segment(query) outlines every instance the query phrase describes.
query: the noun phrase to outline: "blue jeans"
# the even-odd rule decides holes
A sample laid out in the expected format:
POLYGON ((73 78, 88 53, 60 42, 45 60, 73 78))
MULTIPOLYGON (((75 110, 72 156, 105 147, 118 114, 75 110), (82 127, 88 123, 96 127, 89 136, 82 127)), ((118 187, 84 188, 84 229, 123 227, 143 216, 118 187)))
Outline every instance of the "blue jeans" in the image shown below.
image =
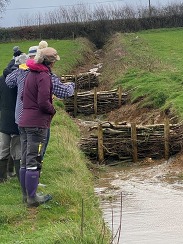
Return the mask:
POLYGON ((21 166, 22 168, 26 168, 28 170, 37 170, 39 165, 39 164, 38 155, 39 157, 39 158, 43 158, 43 153, 47 139, 47 133, 48 129, 43 128, 19 127, 20 134, 21 148, 21 166))

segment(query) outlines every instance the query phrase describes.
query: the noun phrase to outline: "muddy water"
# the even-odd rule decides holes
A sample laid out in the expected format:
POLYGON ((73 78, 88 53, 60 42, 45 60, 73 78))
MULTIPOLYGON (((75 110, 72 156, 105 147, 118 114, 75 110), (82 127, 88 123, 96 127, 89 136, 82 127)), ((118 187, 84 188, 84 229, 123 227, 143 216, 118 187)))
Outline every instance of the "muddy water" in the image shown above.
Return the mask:
POLYGON ((146 166, 110 167, 106 172, 100 173, 96 189, 96 193, 99 194, 101 201, 101 208, 102 208, 105 221, 111 229, 114 239, 112 243, 129 244, 183 244, 183 185, 181 179, 172 179, 173 184, 166 180, 166 177, 169 173, 167 167, 170 162, 164 162, 164 163, 146 166))

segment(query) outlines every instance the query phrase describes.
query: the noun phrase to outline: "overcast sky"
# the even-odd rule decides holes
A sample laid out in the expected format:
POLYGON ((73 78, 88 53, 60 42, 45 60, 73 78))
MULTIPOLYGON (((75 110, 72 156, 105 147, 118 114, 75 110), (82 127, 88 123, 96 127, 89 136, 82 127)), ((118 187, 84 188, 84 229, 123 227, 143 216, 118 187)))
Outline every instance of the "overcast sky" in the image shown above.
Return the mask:
MULTIPOLYGON (((2 19, 0 19, 0 27, 10 27, 19 26, 20 24, 21 16, 25 16, 27 14, 30 16, 35 13, 45 13, 56 9, 60 6, 64 6, 64 7, 83 3, 84 4, 88 4, 92 6, 102 4, 102 5, 109 4, 122 5, 122 4, 126 5, 139 6, 148 6, 149 2, 149 0, 83 0, 79 1, 75 0, 65 0, 67 1, 59 0, 25 0, 10 0, 11 3, 7 6, 6 10, 2 16, 2 19)), ((156 5, 162 6, 166 4, 175 3, 179 3, 183 1, 177 0, 150 0, 151 5, 153 5, 158 6, 156 5)))

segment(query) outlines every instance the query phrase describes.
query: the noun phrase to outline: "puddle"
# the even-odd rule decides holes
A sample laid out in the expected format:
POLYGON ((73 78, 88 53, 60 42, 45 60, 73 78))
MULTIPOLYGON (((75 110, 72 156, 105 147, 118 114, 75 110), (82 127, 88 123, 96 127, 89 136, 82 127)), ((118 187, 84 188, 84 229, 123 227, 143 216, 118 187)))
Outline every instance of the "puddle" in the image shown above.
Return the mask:
POLYGON ((110 167, 107 172, 101 173, 98 182, 96 189, 96 193, 100 196, 103 213, 105 221, 111 229, 114 238, 113 243, 128 244, 179 244, 183 243, 183 223, 182 219, 183 213, 183 186, 181 181, 175 181, 171 184, 166 182, 164 179, 167 173, 167 168, 168 162, 163 163, 158 165, 134 167, 110 167), (118 231, 120 228, 120 234, 118 231))

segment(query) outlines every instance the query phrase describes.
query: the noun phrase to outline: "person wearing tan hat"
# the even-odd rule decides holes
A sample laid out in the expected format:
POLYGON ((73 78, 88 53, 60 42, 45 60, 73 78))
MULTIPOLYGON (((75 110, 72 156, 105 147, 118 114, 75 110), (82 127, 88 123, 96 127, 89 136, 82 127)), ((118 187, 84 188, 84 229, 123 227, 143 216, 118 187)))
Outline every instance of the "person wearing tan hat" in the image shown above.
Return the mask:
POLYGON ((34 58, 37 63, 41 63, 46 64, 44 63, 54 64, 55 62, 60 60, 60 58, 55 49, 51 47, 45 47, 47 48, 43 48, 40 52, 37 52, 36 56, 34 57, 36 58, 34 58))
POLYGON ((47 130, 50 126, 51 121, 55 113, 56 112, 52 103, 52 92, 51 69, 54 65, 56 61, 60 60, 56 50, 50 47, 42 49, 36 59, 36 62, 44 65, 46 69, 41 72, 34 70, 30 70, 26 78, 24 86, 23 97, 23 112, 19 124, 20 136, 22 153, 21 162, 23 167, 24 165, 26 169, 25 178, 25 185, 27 193, 27 203, 28 207, 38 206, 50 200, 51 198, 50 194, 41 196, 36 194, 37 189, 39 181, 39 175, 40 173, 38 167, 39 166, 37 158, 38 155, 42 155, 44 146, 46 141, 47 130))

